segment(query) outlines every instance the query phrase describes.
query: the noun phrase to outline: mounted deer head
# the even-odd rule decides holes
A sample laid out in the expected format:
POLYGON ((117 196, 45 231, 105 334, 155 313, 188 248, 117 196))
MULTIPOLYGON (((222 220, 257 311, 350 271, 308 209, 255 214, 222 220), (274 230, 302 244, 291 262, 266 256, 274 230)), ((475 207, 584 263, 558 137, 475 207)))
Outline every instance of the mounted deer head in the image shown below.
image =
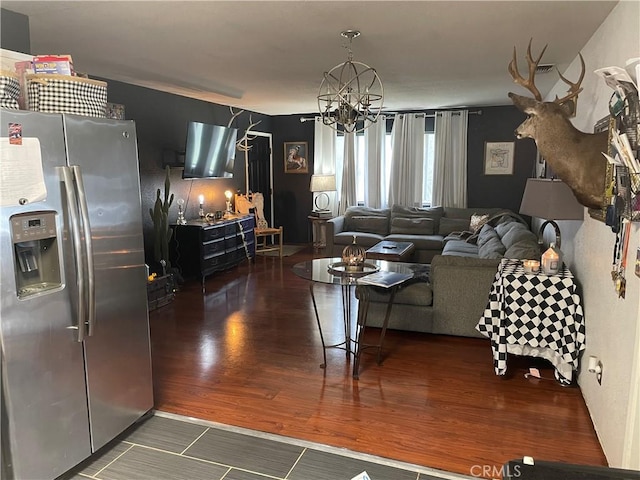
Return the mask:
POLYGON ((606 170, 606 160, 602 154, 607 151, 608 132, 593 134, 581 132, 572 125, 569 118, 575 114, 578 94, 582 91, 581 85, 585 72, 584 60, 580 54, 582 70, 579 80, 573 84, 559 73, 561 79, 570 86, 568 93, 564 98, 557 98, 552 102, 543 102, 542 97, 534 82, 536 69, 546 49, 546 45, 537 59, 532 58, 530 40, 526 57, 529 69, 529 77, 525 80, 518 71, 515 48, 508 70, 515 82, 531 92, 535 98, 524 97, 510 92, 509 96, 517 108, 529 116, 516 130, 516 138, 530 138, 534 139, 540 153, 560 179, 570 187, 578 201, 586 207, 598 209, 603 208, 606 170))

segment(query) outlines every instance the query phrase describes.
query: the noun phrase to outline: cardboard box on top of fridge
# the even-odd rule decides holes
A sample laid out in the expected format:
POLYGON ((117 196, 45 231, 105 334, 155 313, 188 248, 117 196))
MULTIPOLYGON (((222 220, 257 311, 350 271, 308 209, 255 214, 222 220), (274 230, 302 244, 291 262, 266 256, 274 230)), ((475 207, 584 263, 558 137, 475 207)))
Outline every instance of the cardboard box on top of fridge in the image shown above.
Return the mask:
POLYGON ((33 65, 34 73, 39 74, 56 74, 74 76, 75 72, 73 68, 73 63, 71 55, 39 55, 33 57, 33 65))

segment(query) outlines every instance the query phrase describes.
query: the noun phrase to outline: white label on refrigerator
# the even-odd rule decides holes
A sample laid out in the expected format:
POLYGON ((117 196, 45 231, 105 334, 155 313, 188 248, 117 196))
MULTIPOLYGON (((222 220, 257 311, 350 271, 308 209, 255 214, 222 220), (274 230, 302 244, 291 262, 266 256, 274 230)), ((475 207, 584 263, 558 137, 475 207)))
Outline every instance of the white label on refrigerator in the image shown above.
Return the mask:
POLYGON ((41 151, 39 139, 23 137, 21 145, 11 145, 8 137, 0 138, 0 206, 17 206, 46 200, 47 194, 44 178, 41 151))

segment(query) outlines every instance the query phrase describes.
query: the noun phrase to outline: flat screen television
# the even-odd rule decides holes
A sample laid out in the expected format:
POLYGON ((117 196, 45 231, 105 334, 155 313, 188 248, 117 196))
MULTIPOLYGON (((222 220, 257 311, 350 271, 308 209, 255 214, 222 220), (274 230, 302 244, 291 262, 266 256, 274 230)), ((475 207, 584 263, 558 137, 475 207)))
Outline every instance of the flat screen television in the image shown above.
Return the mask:
POLYGON ((237 135, 237 129, 197 122, 188 122, 183 178, 209 178, 232 177, 235 158, 237 135))

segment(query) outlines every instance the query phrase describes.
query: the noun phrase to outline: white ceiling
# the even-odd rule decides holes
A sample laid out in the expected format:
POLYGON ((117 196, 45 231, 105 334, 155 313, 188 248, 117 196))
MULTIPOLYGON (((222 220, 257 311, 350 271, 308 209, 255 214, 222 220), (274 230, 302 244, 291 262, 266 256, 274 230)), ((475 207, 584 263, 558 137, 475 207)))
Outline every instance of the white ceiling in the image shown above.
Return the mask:
MULTIPOLYGON (((377 69, 385 88, 385 111, 510 104, 507 92, 527 93, 513 83, 506 68, 517 45, 521 72, 527 73, 524 55, 529 38, 534 38, 534 55, 546 44, 550 44, 541 63, 554 63, 563 72, 618 2, 612 1, 260 1, 2 1, 3 8, 29 16, 32 54, 71 53, 76 70, 102 77, 271 115, 316 112, 316 98, 323 72, 346 60, 347 53, 340 32, 347 29, 359 29, 363 34, 353 41, 354 58, 377 69)), ((557 72, 535 77, 543 96, 557 82, 557 72)), ((588 75, 596 67, 587 64, 588 75)))

